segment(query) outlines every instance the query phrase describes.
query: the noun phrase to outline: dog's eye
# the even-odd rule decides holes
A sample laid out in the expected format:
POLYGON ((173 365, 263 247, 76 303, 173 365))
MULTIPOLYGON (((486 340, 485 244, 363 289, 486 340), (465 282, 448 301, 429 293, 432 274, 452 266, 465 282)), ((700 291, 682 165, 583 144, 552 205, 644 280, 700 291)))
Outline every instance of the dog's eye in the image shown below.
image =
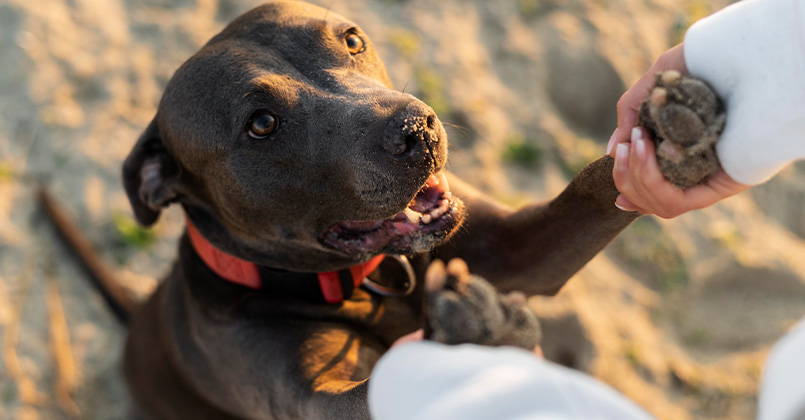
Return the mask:
POLYGON ((252 138, 259 139, 265 138, 275 131, 278 125, 278 119, 272 114, 266 111, 261 111, 254 114, 251 120, 248 133, 252 138))
POLYGON ((354 33, 350 33, 346 35, 345 40, 348 50, 353 56, 362 52, 367 48, 364 41, 361 37, 354 33))

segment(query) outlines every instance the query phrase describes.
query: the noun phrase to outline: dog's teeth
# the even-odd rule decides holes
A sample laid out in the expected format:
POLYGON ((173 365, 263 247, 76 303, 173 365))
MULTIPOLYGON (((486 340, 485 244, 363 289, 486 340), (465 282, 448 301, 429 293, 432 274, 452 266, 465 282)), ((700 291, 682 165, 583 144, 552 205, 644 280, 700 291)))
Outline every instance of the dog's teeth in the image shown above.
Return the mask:
POLYGON ((424 224, 429 224, 432 220, 432 216, 429 214, 425 214, 421 216, 421 222, 424 224))
POLYGON ((446 174, 444 171, 440 171, 437 176, 438 182, 443 188, 444 190, 449 191, 449 187, 447 179, 446 174))
POLYGON ((407 219, 411 224, 415 224, 419 223, 420 219, 420 214, 413 210, 409 208, 406 208, 403 213, 407 219))
POLYGON ((445 191, 443 194, 443 198, 446 200, 451 200, 452 198, 452 193, 449 191, 445 191))
POLYGON ((440 217, 445 214, 448 209, 450 204, 448 200, 441 200, 436 208, 431 211, 430 214, 433 219, 436 219, 440 217))
POLYGON ((432 212, 437 212, 441 215, 442 214, 449 208, 449 201, 447 200, 441 200, 432 212))

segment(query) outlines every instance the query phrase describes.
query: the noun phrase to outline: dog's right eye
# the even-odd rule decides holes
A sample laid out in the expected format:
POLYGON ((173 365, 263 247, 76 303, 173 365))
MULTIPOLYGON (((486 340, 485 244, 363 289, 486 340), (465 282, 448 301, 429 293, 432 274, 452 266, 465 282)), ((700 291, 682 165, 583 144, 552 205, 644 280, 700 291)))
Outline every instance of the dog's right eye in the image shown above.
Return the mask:
POLYGON ((248 133, 250 137, 257 139, 262 139, 267 137, 276 130, 278 123, 278 119, 272 114, 266 111, 259 111, 253 115, 250 121, 248 133))
POLYGON ((358 35, 354 33, 348 33, 345 38, 345 42, 348 50, 351 55, 355 55, 365 51, 366 47, 364 40, 358 35))

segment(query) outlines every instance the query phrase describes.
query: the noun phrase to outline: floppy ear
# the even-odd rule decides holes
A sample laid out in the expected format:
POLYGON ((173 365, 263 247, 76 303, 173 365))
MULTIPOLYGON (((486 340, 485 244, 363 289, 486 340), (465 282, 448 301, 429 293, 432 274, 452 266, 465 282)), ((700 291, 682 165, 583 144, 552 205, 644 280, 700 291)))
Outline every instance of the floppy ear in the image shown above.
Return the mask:
POLYGON ((180 168, 177 162, 165 147, 155 118, 138 140, 124 163, 122 172, 123 184, 134 212, 137 221, 144 226, 150 226, 158 219, 162 208, 168 205, 177 198, 176 186, 180 172, 180 168))

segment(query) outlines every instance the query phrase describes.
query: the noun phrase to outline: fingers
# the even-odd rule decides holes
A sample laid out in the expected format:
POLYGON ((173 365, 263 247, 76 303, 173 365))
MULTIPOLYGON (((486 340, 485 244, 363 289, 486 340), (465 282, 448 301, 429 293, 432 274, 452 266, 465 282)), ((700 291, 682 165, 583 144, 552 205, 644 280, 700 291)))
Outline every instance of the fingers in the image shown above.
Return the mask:
POLYGON ((617 189, 621 194, 616 198, 615 206, 624 211, 637 211, 647 215, 651 213, 642 208, 632 200, 636 197, 639 198, 638 188, 635 181, 637 180, 631 173, 631 154, 632 143, 619 143, 615 149, 615 164, 613 170, 613 176, 617 189))
POLYGON ((615 204, 616 207, 623 211, 637 211, 642 213, 646 212, 635 205, 630 201, 622 194, 619 194, 616 199, 615 204))
POLYGON ((621 195, 627 194, 632 195, 634 194, 634 186, 632 185, 633 181, 630 175, 629 169, 630 143, 622 143, 616 145, 614 149, 615 155, 615 163, 613 169, 613 178, 617 188, 621 195))
POLYGON ((613 176, 617 188, 621 194, 616 200, 615 205, 623 211, 637 211, 644 214, 656 214, 661 217, 670 217, 679 210, 679 199, 682 192, 665 179, 659 169, 656 159, 654 143, 643 128, 636 127, 632 132, 631 143, 617 145, 613 176))
POLYGON ((690 210, 705 208, 723 199, 739 193, 750 188, 749 185, 742 184, 735 181, 722 169, 705 184, 695 186, 685 191, 685 195, 684 199, 690 208, 690 210))
POLYGON ((656 158, 654 142, 649 136, 645 129, 636 126, 633 130, 631 152, 629 158, 631 178, 637 181, 632 183, 637 197, 631 197, 631 201, 638 207, 654 214, 661 216, 675 212, 679 202, 681 191, 669 182, 660 171, 656 158))
POLYGON ((649 72, 644 75, 628 90, 622 95, 617 104, 617 114, 618 116, 617 127, 610 140, 607 147, 607 153, 614 157, 615 148, 619 144, 629 142, 632 128, 636 126, 638 121, 638 111, 643 100, 648 96, 654 80, 653 73, 649 72))
POLYGON ((650 90, 654 83, 654 71, 651 70, 645 74, 628 90, 622 95, 617 104, 617 112, 618 116, 617 127, 617 134, 614 138, 615 144, 629 141, 632 127, 637 126, 639 108, 644 99, 649 95, 650 90))
POLYGON ((688 74, 684 58, 683 44, 679 44, 662 54, 647 72, 629 89, 622 95, 617 104, 617 111, 618 117, 617 128, 608 142, 607 154, 614 157, 617 144, 630 142, 631 129, 637 125, 639 108, 644 99, 648 96, 653 85, 656 73, 668 70, 676 70, 683 74, 688 74))
POLYGON ((615 152, 614 148, 619 142, 617 141, 619 132, 619 128, 616 128, 610 138, 607 145, 606 154, 609 155, 614 158, 615 156, 615 152))
POLYGON ((738 183, 722 170, 707 182, 684 191, 674 186, 662 175, 656 159, 654 142, 643 128, 636 127, 629 143, 618 144, 615 149, 615 165, 613 171, 613 179, 620 194, 613 205, 624 211, 637 211, 644 214, 653 214, 666 219, 675 217, 692 210, 704 208, 726 198, 746 190, 749 186, 738 183))
POLYGON ((643 187, 648 187, 657 186, 660 180, 664 180, 663 176, 659 171, 656 159, 649 159, 650 156, 655 156, 654 142, 649 137, 648 133, 641 127, 633 127, 632 132, 631 141, 633 146, 629 157, 630 171, 635 178, 643 181, 637 185, 643 187))

